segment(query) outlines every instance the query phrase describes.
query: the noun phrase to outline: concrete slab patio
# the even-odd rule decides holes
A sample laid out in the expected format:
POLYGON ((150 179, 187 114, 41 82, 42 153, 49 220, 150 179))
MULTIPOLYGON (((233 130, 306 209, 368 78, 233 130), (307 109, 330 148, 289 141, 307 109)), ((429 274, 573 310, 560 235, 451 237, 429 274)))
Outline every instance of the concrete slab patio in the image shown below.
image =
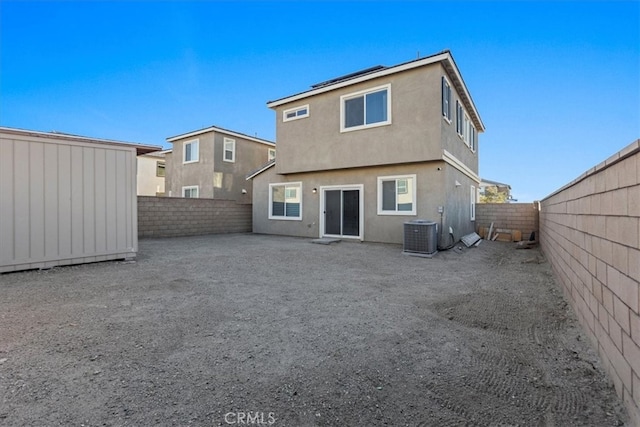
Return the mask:
POLYGON ((84 425, 89 426, 197 426, 258 424, 280 426, 438 426, 485 425, 606 426, 623 425, 627 416, 551 276, 547 263, 537 249, 517 250, 509 243, 485 242, 478 247, 439 252, 433 259, 403 256, 401 246, 343 242, 337 245, 311 245, 308 239, 242 234, 141 240, 137 261, 103 263, 0 275, 0 426, 84 425))

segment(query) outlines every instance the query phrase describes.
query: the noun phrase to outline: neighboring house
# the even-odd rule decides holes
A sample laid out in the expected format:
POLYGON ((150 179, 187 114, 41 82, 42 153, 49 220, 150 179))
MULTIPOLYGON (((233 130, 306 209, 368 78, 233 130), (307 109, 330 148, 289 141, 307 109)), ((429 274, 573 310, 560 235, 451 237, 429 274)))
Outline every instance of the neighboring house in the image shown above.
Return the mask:
POLYGON ((478 134, 484 131, 483 123, 450 52, 444 52, 391 67, 379 66, 314 85, 307 91, 269 102, 268 106, 276 111, 277 161, 266 165, 248 176, 254 183, 253 216, 253 232, 310 237, 337 237, 379 242, 402 243, 404 222, 419 219, 435 221, 447 230, 441 238, 441 244, 448 244, 448 227, 453 227, 455 239, 474 231, 475 207, 478 184, 478 134))
POLYGON ((135 257, 138 249, 138 229, 136 183, 136 156, 162 149, 158 146, 141 145, 102 139, 50 132, 40 132, 0 127, 0 272, 21 270, 135 257))
POLYGON ((165 160, 166 151, 158 151, 137 156, 137 195, 146 196, 165 196, 165 171, 166 167, 165 160))
POLYGON ((511 186, 508 184, 498 182, 485 179, 482 178, 479 189, 479 201, 482 203, 507 203, 513 201, 511 194, 511 186))
POLYGON ((171 197, 206 198, 233 200, 250 204, 252 200, 252 183, 245 180, 246 174, 268 161, 275 158, 275 143, 270 141, 213 126, 207 128, 168 138, 167 141, 173 143, 173 149, 166 153, 166 181, 165 194, 171 197))

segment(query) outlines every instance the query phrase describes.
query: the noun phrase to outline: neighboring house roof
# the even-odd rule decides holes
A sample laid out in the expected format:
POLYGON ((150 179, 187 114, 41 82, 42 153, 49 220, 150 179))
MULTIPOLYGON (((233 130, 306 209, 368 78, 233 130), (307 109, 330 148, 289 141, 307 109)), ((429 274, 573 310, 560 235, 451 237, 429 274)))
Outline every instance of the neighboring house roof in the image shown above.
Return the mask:
POLYGON ((87 142, 98 143, 107 145, 135 147, 136 149, 137 155, 145 154, 162 150, 162 146, 146 145, 134 143, 97 138, 88 137, 64 133, 55 131, 49 132, 34 131, 7 127, 0 127, 0 132, 24 136, 36 136, 62 140, 81 142, 87 142))
POLYGON ((256 176, 275 165, 275 159, 273 159, 261 166, 257 169, 249 173, 246 177, 247 181, 252 179, 256 176))
POLYGON ((215 126, 211 126, 206 128, 167 138, 167 142, 174 142, 181 139, 193 137, 199 135, 210 132, 214 132, 223 133, 228 135, 246 139, 251 141, 260 143, 265 144, 271 146, 275 146, 275 142, 251 136, 238 132, 233 131, 219 127, 215 126))
POLYGON ((445 50, 440 53, 399 64, 391 67, 378 66, 326 81, 312 86, 310 90, 268 102, 267 106, 271 108, 310 97, 316 95, 373 79, 432 64, 440 62, 448 73, 453 85, 456 89, 462 101, 465 105, 476 127, 480 132, 484 132, 485 127, 482 121, 464 81, 450 51, 445 50))
POLYGON ((165 158, 166 151, 154 151, 156 152, 152 152, 144 154, 143 155, 143 156, 156 158, 163 159, 165 158))
POLYGON ((482 187, 490 186, 505 187, 509 189, 511 189, 511 186, 508 184, 498 182, 485 179, 482 179, 480 185, 482 187))

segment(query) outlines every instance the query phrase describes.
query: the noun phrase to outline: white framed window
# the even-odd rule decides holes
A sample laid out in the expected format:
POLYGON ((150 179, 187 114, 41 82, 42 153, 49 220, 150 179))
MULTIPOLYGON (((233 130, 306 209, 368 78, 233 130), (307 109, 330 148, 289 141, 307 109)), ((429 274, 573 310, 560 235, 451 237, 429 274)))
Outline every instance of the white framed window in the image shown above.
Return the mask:
POLYGON ((268 161, 274 160, 276 156, 276 149, 270 148, 268 151, 268 161))
POLYGON ((378 177, 377 181, 378 187, 378 215, 416 215, 416 183, 417 179, 415 174, 411 175, 378 177))
POLYGON ((236 140, 225 137, 223 141, 223 161, 228 162, 235 162, 236 146, 236 140))
POLYGON ((442 76, 441 80, 442 94, 441 93, 442 99, 442 116, 446 119, 448 123, 451 123, 451 87, 445 76, 442 76))
POLYGON ((185 142, 183 146, 183 163, 191 163, 199 161, 199 141, 200 140, 196 139, 191 141, 185 142))
POLYGON ((157 161, 156 166, 156 176, 159 177, 165 177, 165 169, 166 165, 164 161, 157 161))
POLYGON ((475 186, 471 186, 470 193, 470 219, 471 221, 475 221, 476 196, 478 196, 477 195, 475 186))
POLYGON ((302 182, 293 182, 289 183, 269 184, 269 219, 288 220, 302 220, 302 182))
POLYGON ((461 138, 463 138, 464 131, 463 130, 463 122, 464 110, 462 106, 458 100, 456 100, 456 131, 461 138))
POLYGON ((478 134, 474 126, 472 125, 471 124, 470 131, 471 129, 470 144, 470 149, 474 152, 476 151, 478 134))
POLYGON ((304 118, 309 117, 309 104, 288 109, 283 111, 283 122, 295 120, 304 118))
POLYGON ((470 146, 470 141, 469 143, 470 133, 470 129, 472 125, 469 118, 467 114, 465 113, 463 117, 463 139, 465 143, 469 148, 470 146))
POLYGON ((391 124, 391 87, 388 83, 387 85, 377 87, 341 96, 340 100, 341 116, 341 132, 350 131, 391 124))
POLYGON ((183 187, 182 188, 182 197, 187 198, 198 198, 199 196, 199 186, 185 186, 183 187))

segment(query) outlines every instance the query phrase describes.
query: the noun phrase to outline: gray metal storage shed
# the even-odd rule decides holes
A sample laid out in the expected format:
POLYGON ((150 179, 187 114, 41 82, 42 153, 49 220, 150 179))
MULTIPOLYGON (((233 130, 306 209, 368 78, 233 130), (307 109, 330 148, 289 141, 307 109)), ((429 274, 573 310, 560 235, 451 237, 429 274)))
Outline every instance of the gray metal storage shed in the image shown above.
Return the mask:
POLYGON ((142 145, 56 133, 47 133, 0 127, 0 273, 4 272, 108 260, 135 258, 138 249, 137 230, 136 155, 161 150, 159 146, 142 145))

